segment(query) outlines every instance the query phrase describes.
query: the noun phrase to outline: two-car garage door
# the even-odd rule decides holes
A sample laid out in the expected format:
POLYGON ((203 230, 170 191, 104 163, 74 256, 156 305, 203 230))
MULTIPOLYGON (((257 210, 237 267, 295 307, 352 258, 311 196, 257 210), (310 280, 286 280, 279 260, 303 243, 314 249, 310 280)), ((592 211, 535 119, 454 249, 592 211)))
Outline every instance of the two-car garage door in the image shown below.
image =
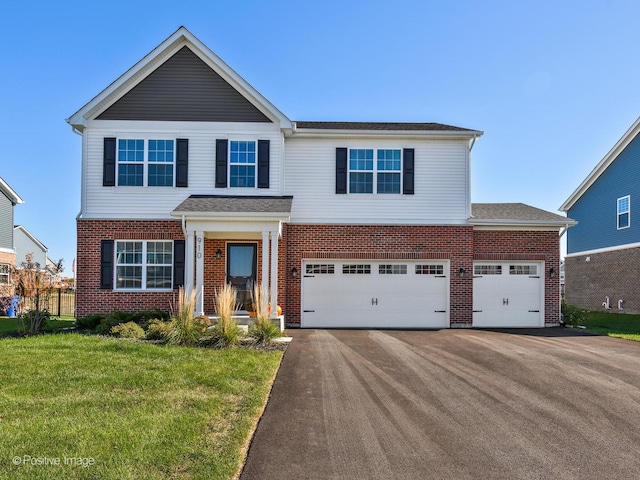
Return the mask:
POLYGON ((302 327, 330 328, 443 328, 449 325, 449 269, 447 261, 426 261, 410 262, 358 260, 332 261, 319 260, 303 262, 302 295, 302 327))
MULTIPOLYGON (((318 260, 305 260, 302 266, 302 311, 301 326, 309 328, 448 328, 450 323, 449 300, 450 269, 448 261, 318 260)), ((543 262, 474 262, 473 282, 473 327, 544 327, 544 297, 543 262)))

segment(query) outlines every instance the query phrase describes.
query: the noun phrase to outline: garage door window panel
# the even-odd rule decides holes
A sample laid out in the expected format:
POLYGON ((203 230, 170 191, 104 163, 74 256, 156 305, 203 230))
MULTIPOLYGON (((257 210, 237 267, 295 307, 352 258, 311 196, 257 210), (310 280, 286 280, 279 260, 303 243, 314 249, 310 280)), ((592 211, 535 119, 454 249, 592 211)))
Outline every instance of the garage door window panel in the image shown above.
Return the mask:
POLYGON ((379 274, 382 275, 407 275, 407 265, 393 264, 380 264, 379 267, 379 274))
POLYGON ((502 265, 474 265, 474 275, 502 275, 502 265))
POLYGON ((523 275, 534 276, 538 274, 537 265, 509 265, 509 275, 523 275))
POLYGON ((343 264, 342 274, 354 274, 358 275, 365 274, 371 274, 371 264, 343 264))
POLYGON ((415 265, 415 275, 444 275, 444 265, 415 265))
POLYGON ((335 274, 335 264, 306 264, 305 274, 335 274))

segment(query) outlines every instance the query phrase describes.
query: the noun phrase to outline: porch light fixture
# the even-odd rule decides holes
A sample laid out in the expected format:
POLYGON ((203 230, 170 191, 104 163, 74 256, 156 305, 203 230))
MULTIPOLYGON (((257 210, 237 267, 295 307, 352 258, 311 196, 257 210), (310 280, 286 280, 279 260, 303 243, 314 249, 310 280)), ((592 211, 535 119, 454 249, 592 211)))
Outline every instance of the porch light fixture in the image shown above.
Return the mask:
POLYGON ((464 278, 467 272, 466 271, 463 267, 460 267, 458 274, 460 278, 464 278))
POLYGON ((551 267, 549 270, 549 274, 550 278, 555 278, 556 276, 556 271, 554 267, 551 267))
POLYGON ((298 271, 297 267, 293 267, 291 271, 292 276, 293 278, 297 278, 298 276, 298 271))
POLYGON ((222 257, 222 252, 220 248, 219 247, 216 251, 216 259, 221 259, 222 257))

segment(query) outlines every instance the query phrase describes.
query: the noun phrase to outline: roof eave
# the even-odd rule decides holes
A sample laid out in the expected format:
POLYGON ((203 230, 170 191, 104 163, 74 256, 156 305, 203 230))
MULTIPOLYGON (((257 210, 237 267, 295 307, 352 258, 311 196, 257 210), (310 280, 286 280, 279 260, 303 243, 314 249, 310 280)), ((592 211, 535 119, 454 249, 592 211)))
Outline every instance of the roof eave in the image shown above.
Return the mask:
POLYGON ((595 182, 599 177, 628 145, 637 135, 640 131, 640 116, 603 158, 582 182, 578 187, 560 207, 559 211, 567 212, 579 199, 595 182))
POLYGON ((507 219, 478 219, 470 218, 468 223, 474 226, 491 226, 534 227, 551 227, 556 228, 573 226, 577 224, 577 221, 570 219, 553 221, 545 220, 529 220, 507 219))
POLYGON ((24 200, 12 189, 4 179, 0 178, 0 189, 9 199, 14 205, 19 204, 23 204, 24 200))
POLYGON ((456 131, 448 130, 377 130, 341 129, 311 129, 294 127, 290 132, 286 132, 286 136, 307 137, 396 137, 402 136, 405 137, 423 137, 434 138, 461 139, 468 140, 478 138, 483 135, 483 131, 467 130, 456 131))

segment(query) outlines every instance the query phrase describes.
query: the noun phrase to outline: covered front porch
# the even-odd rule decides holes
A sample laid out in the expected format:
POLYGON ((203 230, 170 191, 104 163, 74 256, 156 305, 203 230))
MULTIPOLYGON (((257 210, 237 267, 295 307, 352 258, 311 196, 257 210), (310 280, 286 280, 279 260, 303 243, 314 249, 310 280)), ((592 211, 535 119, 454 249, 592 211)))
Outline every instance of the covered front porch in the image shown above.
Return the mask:
POLYGON ((276 306, 282 291, 278 286, 285 280, 278 277, 284 273, 280 267, 283 262, 281 240, 283 223, 289 222, 292 197, 256 196, 226 196, 192 195, 180 204, 172 213, 175 218, 180 219, 185 239, 184 287, 197 291, 197 314, 215 317, 214 291, 228 282, 238 289, 239 309, 236 313, 240 324, 245 318, 249 320, 248 312, 251 287, 256 281, 266 288, 272 305, 270 315, 273 320, 278 318, 276 306))

